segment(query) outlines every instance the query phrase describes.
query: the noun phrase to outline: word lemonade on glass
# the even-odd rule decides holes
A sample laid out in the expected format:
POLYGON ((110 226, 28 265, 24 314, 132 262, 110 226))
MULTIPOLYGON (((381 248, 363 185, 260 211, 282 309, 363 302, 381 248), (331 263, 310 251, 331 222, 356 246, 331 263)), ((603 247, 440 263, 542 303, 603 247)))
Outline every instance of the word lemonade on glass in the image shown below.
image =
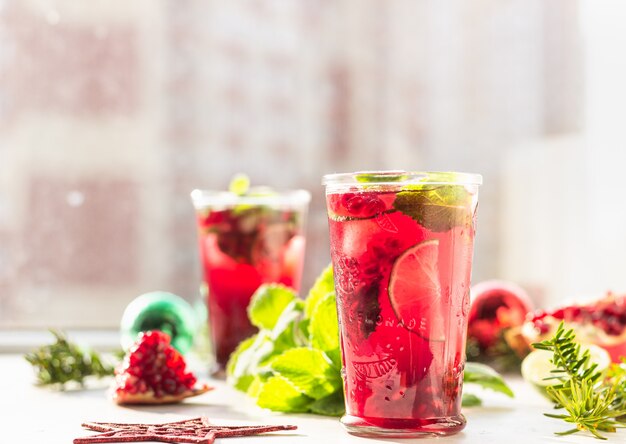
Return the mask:
POLYGON ((407 437, 428 434, 444 435, 459 432, 467 422, 460 411, 468 311, 470 306, 469 293, 478 187, 482 181, 481 176, 461 173, 423 173, 394 171, 336 174, 324 176, 329 223, 331 256, 334 269, 341 342, 346 410, 342 422, 351 433, 407 437))
POLYGON ((299 288, 302 271, 305 246, 304 227, 310 196, 306 190, 275 192, 265 188, 235 189, 230 192, 194 190, 191 195, 196 210, 200 258, 203 271, 203 288, 209 292, 207 300, 211 341, 216 363, 214 374, 222 373, 230 355, 239 343, 257 331, 248 320, 247 307, 253 293, 263 283, 280 283, 295 289, 299 288))

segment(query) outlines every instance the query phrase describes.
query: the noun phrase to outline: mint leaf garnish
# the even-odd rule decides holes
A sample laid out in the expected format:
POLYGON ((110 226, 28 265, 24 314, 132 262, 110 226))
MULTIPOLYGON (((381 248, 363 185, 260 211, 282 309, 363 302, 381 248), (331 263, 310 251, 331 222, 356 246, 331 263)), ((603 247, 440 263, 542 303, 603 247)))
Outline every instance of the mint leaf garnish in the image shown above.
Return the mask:
MULTIPOLYGON (((232 353, 227 366, 227 374, 234 377, 236 370, 236 364, 243 361, 240 359, 241 355, 252 346, 257 338, 257 334, 242 341, 232 353)), ((241 372, 233 381, 233 385, 240 390, 245 391, 254 377, 251 375, 246 375, 241 372)))
MULTIPOLYGON (((464 372, 464 384, 468 385, 475 384, 483 388, 497 392, 513 398, 514 394, 501 375, 490 367, 484 364, 473 362, 466 362, 464 372)), ((482 405, 482 401, 477 395, 464 392, 462 398, 462 407, 473 407, 482 405)))
POLYGON ((230 182, 229 187, 229 191, 237 195, 241 196, 245 195, 248 191, 250 187, 250 180, 248 176, 244 174, 240 173, 235 175, 234 175, 230 182))
POLYGON ((425 228, 435 232, 443 232, 457 226, 461 226, 471 221, 472 214, 471 209, 471 194, 461 185, 450 185, 416 184, 404 187, 402 191, 398 192, 393 204, 395 209, 412 218, 425 228))
POLYGON ((306 345, 306 338, 302 331, 301 324, 303 321, 302 316, 304 308, 304 302, 300 300, 295 300, 288 304, 279 317, 271 332, 270 336, 274 342, 275 349, 278 351, 283 351, 293 347, 303 346, 306 345))
POLYGON ((311 403, 310 408, 311 412, 322 415, 331 416, 339 416, 343 414, 345 409, 344 404, 343 394, 341 391, 337 391, 332 394, 328 396, 315 401, 316 402, 311 403))
POLYGON ((309 326, 310 339, 312 346, 324 352, 332 362, 335 367, 341 369, 341 362, 339 345, 338 324, 336 305, 336 298, 334 293, 328 293, 316 306, 313 312, 309 326))
POLYGON ((291 289, 279 284, 264 284, 254 294, 248 307, 248 315, 252 324, 261 329, 273 329, 277 322, 282 312, 290 303, 296 299, 296 293, 291 289))
POLYGON ((317 280, 305 301, 297 299, 294 291, 283 286, 273 284, 261 286, 253 296, 248 311, 251 322, 259 328, 259 333, 243 342, 231 355, 227 368, 228 382, 238 389, 255 398, 259 406, 282 412, 308 412, 335 416, 344 412, 339 343, 339 331, 336 312, 332 269, 329 265, 317 280))
POLYGON ((333 271, 331 265, 328 265, 316 280, 309 292, 306 300, 305 311, 307 316, 310 317, 319 301, 329 294, 334 291, 333 271))
POLYGON ((252 379, 246 390, 241 390, 246 392, 247 395, 256 398, 258 397, 264 384, 266 381, 268 379, 260 375, 254 375, 256 376, 247 375, 252 378, 252 379))
POLYGON ((269 337, 266 331, 262 331, 241 343, 237 349, 231 355, 227 367, 227 374, 229 382, 238 389, 242 391, 247 391, 255 376, 266 372, 266 368, 272 357, 279 353, 276 351, 274 343, 269 337))
POLYGON ((361 173, 356 175, 355 178, 358 182, 365 183, 370 183, 393 182, 399 182, 405 180, 409 177, 408 175, 400 172, 397 174, 391 174, 369 173, 361 173))
POLYGON ((463 393, 462 400, 462 407, 473 407, 482 405, 482 400, 477 396, 473 394, 469 393, 463 393))
POLYGON ((291 349, 273 359, 271 366, 274 371, 292 384, 299 391, 314 399, 321 399, 333 393, 341 388, 341 380, 335 368, 334 369, 321 351, 304 347, 291 349))
POLYGON ((292 413, 307 412, 313 400, 298 390, 288 380, 281 376, 272 376, 260 388, 257 400, 257 404, 261 407, 273 410, 292 413))
POLYGON ((500 374, 499 374, 489 366, 479 363, 473 362, 467 362, 465 366, 464 375, 464 383, 469 384, 476 384, 484 388, 498 392, 510 397, 514 397, 514 394, 505 382, 500 374))

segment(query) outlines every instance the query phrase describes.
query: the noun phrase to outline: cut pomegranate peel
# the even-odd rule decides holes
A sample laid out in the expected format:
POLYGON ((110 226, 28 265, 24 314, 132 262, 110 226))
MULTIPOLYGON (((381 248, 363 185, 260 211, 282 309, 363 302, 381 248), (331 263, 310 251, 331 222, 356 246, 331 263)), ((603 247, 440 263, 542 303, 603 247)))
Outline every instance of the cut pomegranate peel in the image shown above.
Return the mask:
POLYGON ((575 331, 577 340, 584 343, 597 345, 605 349, 610 355, 613 362, 620 362, 620 357, 626 357, 626 295, 616 295, 610 292, 603 298, 587 304, 574 304, 547 311, 537 311, 525 322, 519 332, 529 347, 534 342, 538 342, 551 337, 561 322, 565 323, 566 328, 571 328, 575 331))
POLYGON ((213 389, 205 384, 199 384, 194 374, 186 370, 186 364, 181 354, 171 346, 169 335, 159 331, 149 331, 140 333, 136 342, 129 350, 120 366, 115 371, 115 380, 112 389, 112 399, 119 404, 157 404, 176 403, 188 397, 199 395, 213 389))
POLYGON ((154 405, 159 404, 171 404, 180 402, 186 398, 200 395, 214 389, 206 384, 201 384, 200 386, 183 392, 176 395, 163 395, 159 397, 156 397, 153 392, 147 391, 149 392, 138 394, 133 394, 122 391, 116 391, 113 396, 113 400, 118 404, 123 405, 129 405, 133 404, 138 405, 142 404, 145 405, 150 404, 154 405))

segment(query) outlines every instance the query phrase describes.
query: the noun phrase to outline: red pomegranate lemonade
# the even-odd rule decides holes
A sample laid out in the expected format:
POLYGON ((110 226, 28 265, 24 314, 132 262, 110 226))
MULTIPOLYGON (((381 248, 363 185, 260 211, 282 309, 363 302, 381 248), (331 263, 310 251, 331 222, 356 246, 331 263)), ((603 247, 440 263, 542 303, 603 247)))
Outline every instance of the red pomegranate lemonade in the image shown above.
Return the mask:
POLYGON ((248 320, 247 307, 254 292, 263 283, 280 283, 295 289, 299 288, 303 264, 305 245, 303 226, 310 196, 307 191, 295 191, 289 194, 277 194, 259 196, 235 196, 230 193, 217 193, 194 191, 192 195, 196 209, 200 258, 203 274, 203 287, 209 291, 207 301, 211 341, 216 363, 215 373, 219 374, 226 366, 229 356, 239 343, 257 331, 248 320))
POLYGON ((465 427, 465 419, 460 413, 472 258, 475 227, 475 214, 480 176, 457 173, 423 173, 381 172, 331 175, 325 178, 329 219, 331 254, 334 269, 341 340, 346 414, 341 420, 350 432, 365 435, 394 435, 408 437, 426 434, 452 434, 465 427))

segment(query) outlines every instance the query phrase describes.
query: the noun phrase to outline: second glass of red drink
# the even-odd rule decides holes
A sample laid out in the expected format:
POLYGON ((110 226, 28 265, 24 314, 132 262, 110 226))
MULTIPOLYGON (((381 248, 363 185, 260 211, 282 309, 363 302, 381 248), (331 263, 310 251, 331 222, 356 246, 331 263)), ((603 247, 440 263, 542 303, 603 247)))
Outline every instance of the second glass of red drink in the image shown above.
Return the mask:
POLYGON ((247 307, 252 295, 262 283, 280 283, 298 290, 302 271, 305 247, 304 227, 310 196, 306 190, 275 192, 263 188, 253 189, 241 194, 235 192, 195 190, 191 194, 196 213, 200 257, 203 274, 203 288, 208 291, 209 330, 215 361, 214 375, 222 373, 231 353, 241 341, 255 333, 255 329, 248 320, 247 307))

